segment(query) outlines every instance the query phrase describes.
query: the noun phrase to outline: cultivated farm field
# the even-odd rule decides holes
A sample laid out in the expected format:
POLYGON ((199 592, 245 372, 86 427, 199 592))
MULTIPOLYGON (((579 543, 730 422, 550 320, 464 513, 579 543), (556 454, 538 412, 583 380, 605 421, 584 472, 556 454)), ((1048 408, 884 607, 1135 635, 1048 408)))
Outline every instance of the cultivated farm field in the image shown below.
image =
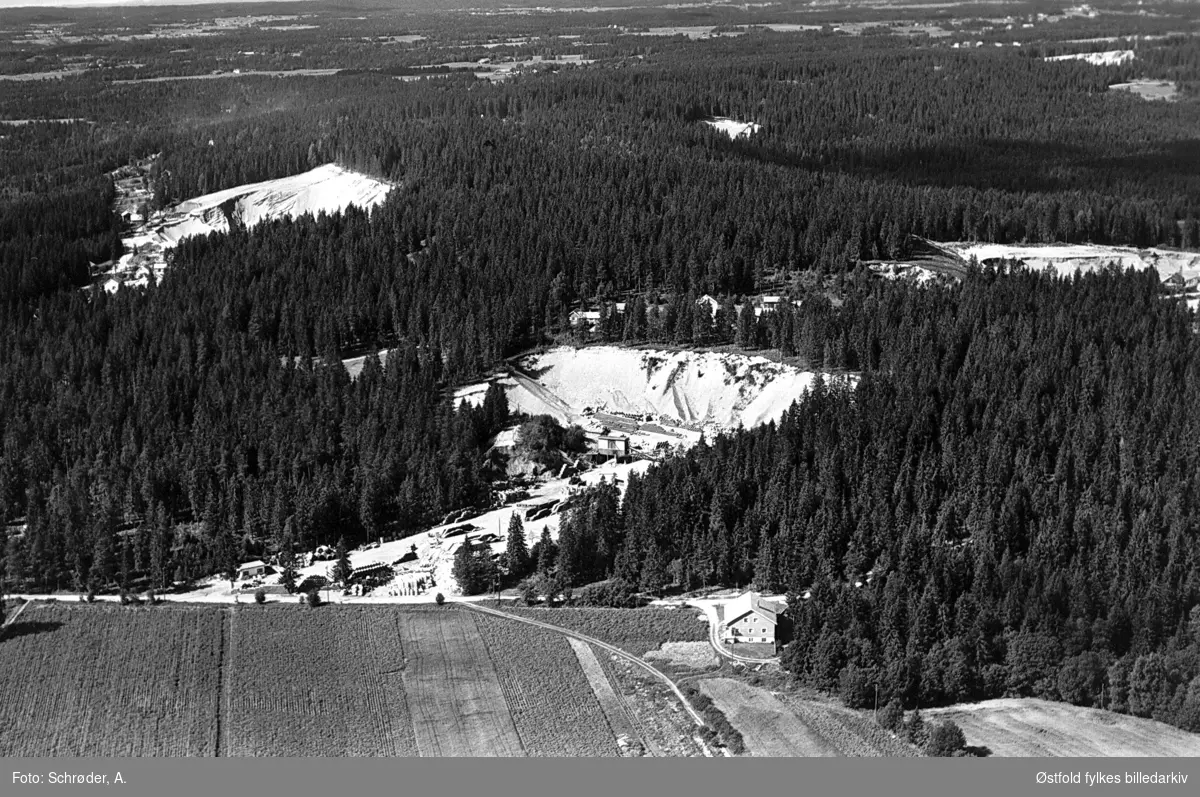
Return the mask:
POLYGON ((405 689, 401 679, 405 652, 394 611, 333 607, 313 611, 271 605, 242 607, 227 611, 225 619, 231 643, 227 657, 222 750, 230 756, 415 756, 418 752, 405 689))
POLYGON ((577 757, 617 756, 618 752, 615 733, 581 664, 567 637, 552 631, 497 617, 473 613, 462 618, 476 624, 483 643, 479 647, 490 652, 506 700, 527 754, 540 757, 562 756, 577 757))
POLYGON ((221 665, 224 644, 223 613, 219 608, 80 606, 35 602, 6 630, 0 642, 0 693, 5 696, 0 713, 0 756, 210 756, 217 755, 221 665))
POLYGON ((986 747, 994 757, 1039 757, 1052 756, 1091 757, 1200 756, 1200 734, 1193 734, 1156 721, 1099 710, 1035 699, 999 699, 984 702, 927 710, 927 720, 953 720, 963 729, 968 745, 986 747))
POLYGON ((409 657, 403 667, 404 688, 410 699, 418 748, 422 756, 518 756, 523 754, 522 745, 488 648, 480 634, 473 617, 460 610, 440 611, 397 612, 397 619, 409 657))
MULTIPOLYGON (((245 605, 221 606, 140 605, 32 603, 0 639, 0 689, 8 698, 0 712, 0 756, 618 756, 618 734, 637 742, 636 720, 616 712, 615 690, 590 680, 577 653, 559 633, 454 607, 245 605), (608 714, 597 695, 609 699, 608 714)), ((603 674, 592 658, 592 677, 603 674)))

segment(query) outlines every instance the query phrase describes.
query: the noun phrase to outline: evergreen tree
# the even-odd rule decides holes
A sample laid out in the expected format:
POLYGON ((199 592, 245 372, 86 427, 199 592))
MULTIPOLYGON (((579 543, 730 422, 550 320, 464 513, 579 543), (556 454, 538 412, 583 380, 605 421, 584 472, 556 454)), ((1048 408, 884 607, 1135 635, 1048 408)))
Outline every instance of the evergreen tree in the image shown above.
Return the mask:
POLYGON ((891 698, 879 712, 878 717, 878 722, 880 726, 889 731, 896 731, 902 729, 904 722, 904 715, 903 706, 898 698, 891 698))
POLYGON ((558 549, 551 537, 548 527, 544 526, 539 539, 532 552, 532 557, 536 562, 536 572, 541 576, 549 576, 555 568, 558 557, 558 549))
POLYGON ((115 575, 115 561, 112 537, 102 533, 96 540, 93 552, 89 581, 100 586, 106 585, 112 581, 115 575))
POLYGON ((24 540, 16 535, 10 535, 6 541, 4 562, 5 572, 5 582, 8 591, 20 592, 24 589, 26 578, 26 556, 24 540))
POLYGON ((905 731, 908 741, 912 744, 919 747, 924 747, 928 740, 928 732, 919 708, 916 708, 905 723, 905 731))
POLYGON ((335 549, 335 563, 332 572, 332 578, 334 582, 345 586, 350 578, 352 571, 351 565, 346 544, 344 537, 340 537, 335 549))
POLYGON ((483 400, 482 409, 487 424, 488 434, 494 434, 499 432, 508 424, 510 411, 506 391, 499 381, 493 381, 488 387, 483 400))
POLYGON ((517 581, 525 577, 530 569, 530 554, 526 544, 523 524, 518 514, 514 512, 511 516, 507 534, 505 558, 506 567, 510 578, 517 581))
POLYGON ((626 344, 644 341, 647 334, 646 303, 641 295, 636 295, 626 306, 623 340, 626 344))
POLYGON ((297 582, 297 563, 291 534, 286 534, 283 540, 278 557, 278 563, 280 570, 280 582, 289 594, 293 594, 296 590, 297 582))
POLYGON ((643 591, 658 595, 664 589, 668 582, 667 561, 660 548, 655 544, 650 544, 641 569, 640 586, 643 591))
POLYGON ((747 349, 757 347, 756 337, 757 329, 754 307, 748 296, 744 301, 737 315, 734 343, 738 348, 747 349))

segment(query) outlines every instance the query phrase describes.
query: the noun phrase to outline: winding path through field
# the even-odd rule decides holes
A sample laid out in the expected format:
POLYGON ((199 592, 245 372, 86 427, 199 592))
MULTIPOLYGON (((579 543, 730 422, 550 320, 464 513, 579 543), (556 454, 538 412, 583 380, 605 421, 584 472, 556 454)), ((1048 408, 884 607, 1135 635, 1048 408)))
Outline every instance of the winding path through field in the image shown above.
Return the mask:
POLYGON ((0 628, 6 628, 14 622, 17 618, 32 601, 30 599, 26 599, 24 603, 8 618, 0 628))
POLYGON ((669 687, 691 717, 696 725, 705 726, 704 720, 692 706, 671 678, 644 660, 617 647, 592 637, 558 626, 532 619, 513 615, 495 609, 464 601, 455 601, 456 604, 467 607, 472 610, 547 629, 602 648, 640 667, 660 680, 669 687))

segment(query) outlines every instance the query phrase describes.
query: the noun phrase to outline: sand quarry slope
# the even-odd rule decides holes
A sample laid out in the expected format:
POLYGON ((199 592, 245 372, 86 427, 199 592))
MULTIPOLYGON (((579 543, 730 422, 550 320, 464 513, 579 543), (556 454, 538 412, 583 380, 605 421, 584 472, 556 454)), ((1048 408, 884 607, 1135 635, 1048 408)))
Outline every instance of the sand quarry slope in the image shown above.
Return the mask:
POLYGON ((166 224, 159 232, 161 240, 175 242, 186 235, 228 230, 228 223, 220 207, 227 202, 234 202, 234 214, 245 227, 252 227, 263 221, 286 217, 296 218, 305 214, 336 213, 351 205, 370 208, 382 202, 392 186, 364 175, 346 170, 334 164, 328 164, 307 172, 280 179, 245 185, 195 198, 179 204, 174 210, 184 218, 166 224))
MULTIPOLYGON (((112 292, 121 284, 144 285, 150 272, 160 275, 166 263, 165 253, 186 237, 228 231, 230 215, 242 227, 251 228, 262 222, 282 218, 297 218, 306 214, 337 213, 352 205, 369 209, 382 202, 392 188, 390 184, 342 168, 334 164, 328 164, 307 172, 279 179, 244 185, 190 199, 146 219, 136 218, 137 225, 122 239, 127 252, 103 278, 104 287, 112 292)), ((148 193, 144 196, 118 197, 134 201, 148 198, 148 193)))
POLYGON ((742 122, 726 117, 720 117, 709 120, 706 120, 705 123, 729 136, 731 139, 748 138, 754 133, 758 132, 760 125, 752 122, 742 122))
MULTIPOLYGON (((743 425, 748 428, 778 419, 815 381, 816 374, 758 356, 698 351, 665 351, 599 346, 578 349, 563 347, 521 359, 500 382, 505 385, 511 409, 531 414, 549 414, 564 423, 574 422, 586 408, 605 412, 659 416, 663 421, 697 428, 728 429, 743 425)), ((487 383, 458 390, 457 400, 479 401, 487 383)))
POLYGON ((1133 268, 1138 270, 1152 268, 1164 278, 1180 273, 1186 280, 1200 275, 1200 252, 1193 252, 1161 248, 1140 249, 1128 247, 1081 244, 1054 244, 1032 245, 973 243, 950 243, 942 245, 966 259, 974 257, 981 263, 990 260, 1019 260, 1032 269, 1053 269, 1065 275, 1071 275, 1077 270, 1084 273, 1099 270, 1112 263, 1122 269, 1133 268))
POLYGON ((927 722, 936 719, 951 719, 961 727, 970 746, 986 746, 994 757, 1091 757, 1200 756, 1200 735, 1189 733, 1156 721, 1036 699, 999 699, 979 703, 925 710, 927 722))
POLYGON ((1048 57, 1044 60, 1051 62, 1059 62, 1077 60, 1083 60, 1090 64, 1098 66, 1109 66, 1121 64, 1135 60, 1136 56, 1134 50, 1114 50, 1101 52, 1079 53, 1048 57))

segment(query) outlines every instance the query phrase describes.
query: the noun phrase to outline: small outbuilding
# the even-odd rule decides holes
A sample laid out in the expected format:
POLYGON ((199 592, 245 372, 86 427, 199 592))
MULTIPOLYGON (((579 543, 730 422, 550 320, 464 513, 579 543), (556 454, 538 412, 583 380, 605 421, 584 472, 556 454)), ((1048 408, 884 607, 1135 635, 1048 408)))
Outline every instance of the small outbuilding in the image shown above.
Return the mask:
POLYGON ((274 568, 260 560, 256 560, 239 566, 237 576, 238 580, 247 580, 275 573, 274 568))
POLYGON ((597 439, 595 445, 595 453, 601 456, 620 459, 630 456, 630 442, 628 437, 616 434, 600 434, 597 439))

